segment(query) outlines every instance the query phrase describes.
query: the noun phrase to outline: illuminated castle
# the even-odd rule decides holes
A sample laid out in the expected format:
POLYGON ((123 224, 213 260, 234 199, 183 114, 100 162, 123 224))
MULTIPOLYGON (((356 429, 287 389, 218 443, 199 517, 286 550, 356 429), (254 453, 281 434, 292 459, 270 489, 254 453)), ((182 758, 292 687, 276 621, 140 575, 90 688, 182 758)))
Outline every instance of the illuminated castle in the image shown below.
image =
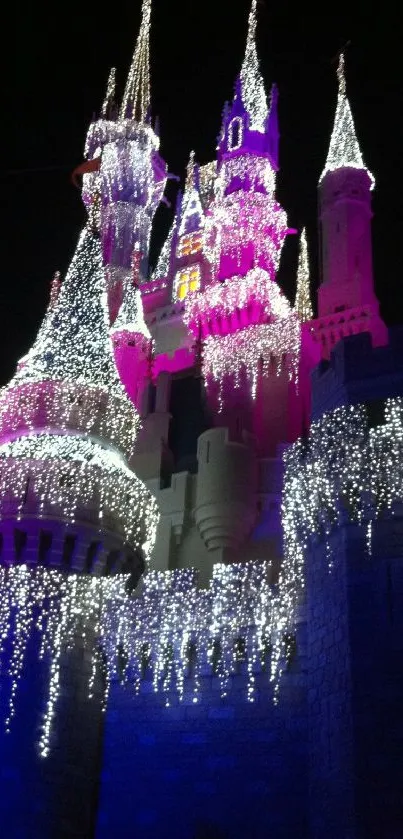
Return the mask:
POLYGON ((141 27, 121 105, 117 105, 113 69, 100 115, 89 127, 81 173, 88 218, 65 280, 53 280, 49 306, 33 347, 19 363, 13 380, 0 392, 0 701, 6 732, 0 735, 1 823, 10 837, 141 837, 214 838, 378 839, 401 836, 402 657, 403 447, 403 333, 388 331, 379 314, 372 273, 371 200, 374 178, 364 164, 347 95, 343 55, 339 58, 337 107, 328 155, 319 183, 321 274, 317 318, 313 316, 306 234, 301 232, 295 299, 289 302, 276 281, 283 244, 292 231, 275 195, 279 159, 278 92, 274 84, 268 102, 256 50, 256 0, 252 0, 245 53, 232 102, 224 108, 215 161, 199 166, 192 151, 169 234, 152 273, 148 267, 151 228, 168 176, 151 116, 149 61, 150 0, 143 0, 141 27))

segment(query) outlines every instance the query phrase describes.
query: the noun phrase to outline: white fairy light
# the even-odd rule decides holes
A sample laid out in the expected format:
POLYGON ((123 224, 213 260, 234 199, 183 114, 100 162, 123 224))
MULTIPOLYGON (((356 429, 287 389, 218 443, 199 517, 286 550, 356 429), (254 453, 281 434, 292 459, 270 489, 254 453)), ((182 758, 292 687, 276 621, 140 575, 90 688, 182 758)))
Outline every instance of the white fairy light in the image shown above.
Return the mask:
POLYGON ((294 307, 302 323, 312 319, 313 315, 310 291, 310 277, 308 253, 306 234, 305 228, 301 232, 298 262, 296 297, 294 307))
POLYGON ((261 192, 245 191, 241 188, 237 191, 225 194, 221 199, 218 195, 211 206, 205 223, 204 234, 204 253, 211 263, 215 276, 217 276, 222 256, 229 256, 240 262, 244 248, 253 248, 255 265, 261 262, 274 280, 277 272, 283 243, 288 231, 286 214, 274 198, 261 192))
POLYGON ((265 132, 268 111, 267 102, 263 79, 260 72, 256 46, 257 6, 257 0, 252 0, 248 23, 248 31, 245 55, 242 66, 240 76, 242 88, 242 100, 249 115, 250 129, 261 133, 265 132))
POLYGON ((286 369, 290 379, 297 381, 300 349, 300 325, 292 316, 281 323, 252 325, 232 334, 221 336, 208 336, 203 343, 202 373, 208 384, 212 379, 220 385, 220 404, 224 391, 224 378, 230 376, 235 387, 241 386, 242 375, 245 371, 250 384, 252 398, 256 397, 258 380, 259 376, 266 376, 273 372, 276 376, 286 369))
MULTIPOLYGON (((332 531, 340 527, 345 519, 363 526, 365 533, 368 555, 371 556, 373 522, 385 511, 393 512, 393 504, 402 502, 403 494, 403 398, 387 399, 385 406, 385 423, 373 428, 369 427, 367 408, 361 404, 336 409, 312 424, 308 439, 298 441, 286 451, 282 511, 282 518, 284 537, 284 557, 279 578, 279 615, 284 627, 293 625, 293 618, 305 581, 305 558, 310 539, 321 537, 326 545, 325 560, 331 572, 335 560, 331 553, 330 538, 332 531)), ((278 669, 282 646, 278 642, 272 662, 274 678, 278 678, 278 669)))
POLYGON ((145 122, 149 114, 151 98, 150 89, 150 72, 149 47, 151 16, 151 0, 143 0, 142 7, 142 16, 140 28, 130 69, 123 97, 121 112, 121 118, 132 116, 140 122, 145 122))
POLYGON ((143 309, 141 292, 139 288, 135 288, 130 278, 126 286, 121 306, 118 315, 111 328, 111 334, 114 338, 118 336, 126 335, 137 336, 144 339, 148 342, 151 341, 151 334, 145 322, 143 309))
POLYGON ((105 119, 108 115, 108 111, 114 101, 116 84, 116 68, 111 68, 108 79, 106 92, 104 101, 102 106, 101 113, 105 119))
POLYGON ((341 52, 337 72, 339 85, 335 119, 325 166, 320 178, 321 183, 327 173, 343 168, 353 168, 366 171, 371 181, 371 189, 375 184, 375 179, 364 163, 357 137, 351 108, 346 93, 346 84, 344 66, 344 56, 341 52))

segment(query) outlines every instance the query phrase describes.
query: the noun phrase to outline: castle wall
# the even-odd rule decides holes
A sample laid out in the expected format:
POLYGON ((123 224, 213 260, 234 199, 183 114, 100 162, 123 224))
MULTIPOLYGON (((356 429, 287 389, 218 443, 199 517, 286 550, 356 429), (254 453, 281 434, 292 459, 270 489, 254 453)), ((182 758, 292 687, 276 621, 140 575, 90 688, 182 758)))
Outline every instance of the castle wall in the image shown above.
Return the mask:
POLYGON ((132 688, 116 684, 112 688, 105 729, 104 764, 96 839, 108 839, 113 835, 126 839, 140 835, 145 839, 167 836, 179 839, 284 839, 294 836, 303 839, 307 836, 307 806, 306 728, 304 677, 296 663, 284 677, 278 706, 273 705, 267 672, 259 678, 258 698, 252 705, 246 701, 246 678, 242 673, 235 677, 226 699, 220 699, 218 679, 202 677, 200 704, 186 702, 165 708, 161 697, 153 693, 149 683, 147 693, 134 698, 132 688))
POLYGON ((4 725, 5 700, 10 684, 4 673, 0 681, 0 708, 1 714, 0 737, 0 834, 11 839, 79 839, 88 839, 94 831, 98 798, 104 716, 101 709, 102 682, 96 679, 93 700, 88 699, 88 681, 91 674, 91 661, 82 639, 77 639, 72 649, 64 653, 60 670, 60 697, 53 723, 52 748, 46 759, 40 755, 39 744, 49 693, 49 673, 48 660, 38 665, 38 639, 34 638, 29 642, 24 661, 24 669, 16 700, 16 715, 12 721, 10 733, 6 733, 4 725))
POLYGON ((403 693, 403 639, 402 626, 403 570, 401 561, 403 553, 403 520, 389 517, 373 523, 371 543, 367 540, 365 529, 348 523, 329 539, 328 546, 321 544, 311 551, 307 565, 308 619, 308 705, 310 741, 310 791, 311 839, 344 837, 348 839, 378 839, 401 836, 403 769, 400 757, 403 744, 401 701, 403 693))

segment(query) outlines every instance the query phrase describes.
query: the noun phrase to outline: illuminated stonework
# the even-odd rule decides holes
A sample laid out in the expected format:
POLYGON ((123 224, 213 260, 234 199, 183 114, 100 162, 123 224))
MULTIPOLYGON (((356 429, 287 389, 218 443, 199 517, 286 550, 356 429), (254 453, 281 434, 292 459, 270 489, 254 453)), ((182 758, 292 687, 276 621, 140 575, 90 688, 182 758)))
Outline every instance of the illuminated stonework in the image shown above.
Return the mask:
MULTIPOLYGON (((198 589, 195 571, 150 572, 145 578, 141 593, 129 599, 126 592, 127 577, 95 578, 66 576, 55 570, 20 566, 0 569, 0 665, 7 668, 11 680, 6 725, 9 729, 18 706, 18 685, 24 671, 26 650, 30 638, 36 637, 40 656, 49 662, 49 687, 39 743, 40 754, 45 757, 51 748, 52 722, 59 696, 60 662, 63 648, 74 640, 75 635, 96 623, 97 639, 92 652, 94 672, 97 665, 100 647, 104 652, 105 680, 105 707, 110 681, 118 677, 133 684, 138 694, 144 676, 152 679, 154 690, 165 693, 167 706, 173 691, 182 702, 185 688, 196 704, 201 697, 201 675, 214 673, 219 680, 221 695, 226 696, 230 688, 230 679, 237 669, 240 658, 240 640, 247 667, 246 699, 251 702, 255 700, 255 675, 265 665, 275 623, 276 598, 270 583, 270 563, 263 562, 229 566, 216 564, 209 589, 198 589), (11 657, 3 659, 5 644, 11 645, 11 657), (125 662, 123 672, 119 655, 121 651, 125 662)), ((87 688, 91 696, 92 686, 90 682, 87 688)))
MULTIPOLYGON (((329 535, 346 519, 364 525, 367 529, 369 554, 372 523, 384 511, 391 511, 395 503, 401 503, 403 496, 403 398, 388 399, 385 404, 385 423, 373 428, 369 427, 367 407, 363 405, 338 408, 312 424, 308 439, 298 441, 286 452, 282 515, 284 534, 284 557, 280 578, 280 597, 284 613, 291 617, 300 592, 304 586, 304 563, 309 540, 316 537, 328 542, 329 535)), ((329 573, 332 567, 332 556, 328 548, 329 573)))

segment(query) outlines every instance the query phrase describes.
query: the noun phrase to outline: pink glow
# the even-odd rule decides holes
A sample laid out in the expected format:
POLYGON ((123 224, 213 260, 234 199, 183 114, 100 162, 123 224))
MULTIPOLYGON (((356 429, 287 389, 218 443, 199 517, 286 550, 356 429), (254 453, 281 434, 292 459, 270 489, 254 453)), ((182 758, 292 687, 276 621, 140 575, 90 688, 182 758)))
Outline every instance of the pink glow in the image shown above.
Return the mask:
POLYGON ((263 269, 253 268, 244 277, 236 276, 223 283, 215 283, 206 287, 204 291, 191 295, 186 301, 184 321, 195 336, 199 337, 200 326, 203 338, 213 335, 226 335, 253 324, 265 323, 275 320, 287 320, 291 315, 291 307, 278 286, 263 269))

